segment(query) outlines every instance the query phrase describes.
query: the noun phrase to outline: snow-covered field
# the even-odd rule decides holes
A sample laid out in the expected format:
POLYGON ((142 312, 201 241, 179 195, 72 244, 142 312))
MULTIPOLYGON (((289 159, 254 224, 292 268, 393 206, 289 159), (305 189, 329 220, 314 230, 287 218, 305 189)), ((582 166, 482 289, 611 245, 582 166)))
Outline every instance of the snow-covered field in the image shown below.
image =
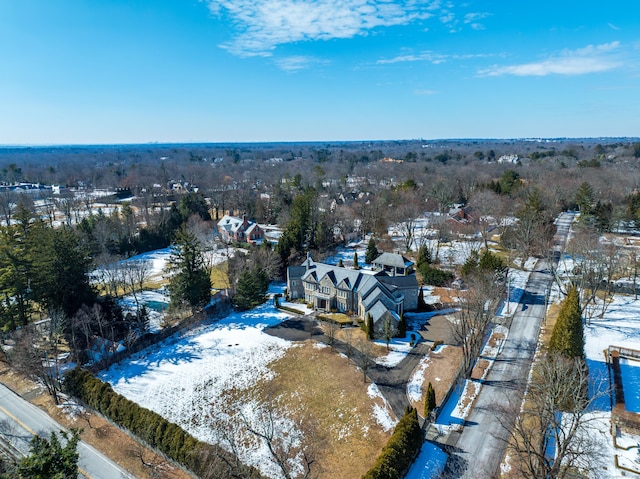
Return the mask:
MULTIPOLYGON (((632 296, 616 295, 603 318, 593 318, 585 326, 585 348, 590 374, 595 380, 609 380, 603 351, 610 346, 618 346, 626 348, 640 350, 640 300, 634 300, 632 296)), ((623 471, 615 466, 614 457, 617 456, 619 463, 640 473, 639 453, 640 435, 618 432, 616 442, 619 447, 614 447, 614 440, 611 430, 611 412, 609 396, 596 403, 596 411, 590 413, 592 437, 597 440, 603 456, 603 461, 607 476, 611 478, 634 477, 631 473, 623 471)), ((629 411, 640 412, 640 363, 637 361, 622 359, 621 366, 626 406, 629 411)))
MULTIPOLYGON (((243 394, 260 380, 269 378, 274 374, 268 364, 282 357, 293 344, 262 332, 265 327, 279 323, 290 316, 275 309, 272 300, 245 313, 234 313, 216 323, 204 324, 196 329, 178 334, 159 344, 133 356, 128 360, 101 373, 99 378, 112 384, 115 390, 126 397, 176 423, 200 440, 211 443, 225 443, 219 435, 220 426, 231 415, 240 411, 249 423, 260 420, 261 408, 255 401, 243 394)), ((280 477, 278 469, 272 461, 265 444, 243 437, 242 441, 248 441, 240 453, 241 460, 258 468, 269 477, 280 477)), ((394 418, 376 386, 372 384, 368 392, 372 398, 379 397, 382 405, 374 407, 373 415, 384 429, 389 430, 395 426, 394 418)), ((295 438, 300 433, 291 419, 275 411, 277 426, 295 438)), ((270 293, 282 293, 284 285, 271 287, 270 293)))
MULTIPOLYGON (((270 301, 247 313, 235 313, 216 323, 205 324, 196 329, 178 334, 157 345, 131 357, 128 361, 114 366, 100 374, 101 379, 112 384, 115 390, 126 397, 176 423, 200 440, 211 443, 219 442, 214 424, 234 407, 238 411, 251 410, 248 403, 235 404, 229 392, 246 390, 263 378, 268 378, 272 373, 268 366, 270 362, 283 356, 291 343, 264 333, 262 328, 278 323, 289 316, 274 309, 273 302, 270 301)), ((268 459, 268 453, 260 447, 253 447, 246 450, 242 460, 261 468, 264 473, 276 477, 268 459)))

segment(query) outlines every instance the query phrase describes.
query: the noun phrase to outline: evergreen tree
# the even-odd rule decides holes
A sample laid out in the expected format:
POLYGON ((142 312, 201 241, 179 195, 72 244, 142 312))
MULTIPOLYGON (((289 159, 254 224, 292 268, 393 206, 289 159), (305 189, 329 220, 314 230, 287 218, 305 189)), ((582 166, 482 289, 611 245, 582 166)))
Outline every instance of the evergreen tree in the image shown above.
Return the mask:
POLYGON ((245 269, 239 276, 234 296, 232 301, 234 306, 240 310, 248 310, 264 302, 267 289, 269 284, 268 277, 262 268, 254 268, 252 269, 245 269))
POLYGON ((368 243, 365 255, 365 263, 367 264, 371 264, 379 255, 380 254, 378 250, 373 236, 371 236, 368 243))
POLYGON ((49 311, 63 311, 67 317, 72 317, 80 308, 83 304, 90 305, 96 301, 97 295, 90 283, 88 273, 91 262, 89 252, 79 236, 75 231, 68 228, 55 229, 46 227, 40 224, 30 234, 30 241, 32 254, 31 263, 31 287, 35 300, 41 304, 49 311))
POLYGON ((369 340, 374 340, 375 336, 374 326, 372 318, 370 313, 368 313, 366 319, 366 328, 367 336, 369 340))
POLYGON ((416 268, 419 269, 423 267, 423 265, 427 265, 432 263, 432 255, 431 250, 424 244, 419 247, 418 251, 418 255, 416 263, 416 268))
POLYGON ((31 296, 29 285, 30 274, 29 270, 30 266, 29 260, 30 252, 27 243, 27 238, 23 229, 18 226, 10 226, 2 229, 0 240, 0 328, 6 331, 14 329, 18 326, 25 326, 29 319, 32 308, 31 296))
POLYGON ((169 260, 168 270, 171 275, 168 286, 172 304, 177 305, 185 303, 194 309, 204 305, 209 301, 211 290, 211 283, 210 272, 205 263, 203 247, 194 234, 183 226, 176 235, 176 241, 169 260))
POLYGON ((475 276, 489 274, 495 274, 496 279, 500 279, 504 278, 507 272, 507 266, 505 260, 488 250, 484 250, 481 254, 474 250, 471 253, 461 269, 461 274, 463 278, 467 278, 471 276, 475 276))
POLYGON ((191 192, 181 196, 178 206, 178 210, 182 219, 182 223, 184 223, 193 215, 198 215, 203 221, 210 221, 211 217, 209 212, 209 208, 204 197, 201 193, 195 193, 191 192))
POLYGON ((427 305, 424 298, 424 293, 422 285, 419 289, 418 296, 418 311, 423 311, 427 310, 427 305))
POLYGON ((425 397, 425 405, 424 414, 425 418, 428 418, 431 412, 435 410, 436 406, 436 400, 435 391, 433 387, 431 382, 429 382, 428 385, 425 397))
POLYGON ((594 199, 595 197, 593 189, 588 182, 583 182, 579 187, 576 193, 575 201, 582 216, 585 217, 591 214, 594 204, 594 199))
POLYGON ((398 326, 398 334, 397 332, 398 337, 403 338, 406 336, 407 327, 407 323, 403 312, 400 316, 400 320, 398 326))
POLYGON ((290 216, 290 220, 279 239, 276 248, 276 250, 285 266, 292 251, 302 254, 307 251, 314 249, 316 245, 313 235, 315 227, 313 215, 316 198, 315 190, 309 189, 294 198, 291 205, 290 216))
POLYGON ((30 455, 25 457, 20 461, 17 471, 20 477, 27 479, 63 479, 76 478, 78 474, 78 457, 77 447, 80 437, 80 430, 74 429, 70 435, 65 431, 61 431, 60 435, 66 443, 63 447, 57 433, 53 432, 49 440, 36 435, 31 441, 30 450, 30 455))
POLYGON ((560 312, 552 333, 549 345, 549 351, 559 353, 568 358, 584 358, 584 336, 582 318, 582 313, 580 305, 579 294, 577 289, 574 285, 570 290, 562 304, 560 312))
POLYGON ((598 232, 611 232, 613 228, 613 205, 609 202, 604 202, 598 201, 593 211, 594 225, 598 232))
POLYGON ((354 265, 353 266, 354 270, 359 270, 360 268, 358 261, 358 257, 357 252, 354 252, 354 256, 353 261, 354 265))

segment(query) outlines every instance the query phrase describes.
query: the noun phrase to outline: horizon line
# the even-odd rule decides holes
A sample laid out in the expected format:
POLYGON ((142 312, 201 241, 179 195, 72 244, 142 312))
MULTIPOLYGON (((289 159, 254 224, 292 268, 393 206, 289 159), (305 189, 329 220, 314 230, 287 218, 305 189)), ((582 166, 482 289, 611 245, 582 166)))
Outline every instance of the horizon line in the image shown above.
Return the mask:
POLYGON ((265 144, 269 145, 282 144, 333 144, 356 143, 378 143, 401 142, 420 142, 424 143, 466 141, 554 141, 603 140, 607 141, 620 140, 640 140, 640 137, 630 136, 596 136, 574 137, 541 137, 532 136, 528 137, 469 137, 424 139, 426 138, 400 139, 366 139, 344 140, 277 140, 255 141, 173 141, 163 142, 157 141, 143 142, 85 143, 0 143, 0 148, 36 148, 93 147, 136 146, 164 146, 187 145, 258 145, 265 144))

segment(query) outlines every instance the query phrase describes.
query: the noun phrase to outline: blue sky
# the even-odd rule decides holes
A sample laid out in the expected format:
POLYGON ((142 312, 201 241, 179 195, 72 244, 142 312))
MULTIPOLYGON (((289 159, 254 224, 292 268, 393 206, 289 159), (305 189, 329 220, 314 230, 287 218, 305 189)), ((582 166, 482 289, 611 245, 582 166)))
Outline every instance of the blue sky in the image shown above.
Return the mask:
POLYGON ((636 0, 585 1, 441 0, 0 0, 0 144, 140 143, 153 142, 316 141, 394 139, 640 136, 640 2, 636 0))

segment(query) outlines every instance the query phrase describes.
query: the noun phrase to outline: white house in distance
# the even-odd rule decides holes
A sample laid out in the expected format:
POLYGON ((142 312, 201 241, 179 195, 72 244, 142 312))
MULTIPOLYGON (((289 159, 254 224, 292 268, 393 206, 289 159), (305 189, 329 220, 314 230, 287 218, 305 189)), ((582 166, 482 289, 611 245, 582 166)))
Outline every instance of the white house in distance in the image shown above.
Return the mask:
POLYGON ((413 267, 413 263, 401 255, 394 253, 383 253, 373 263, 373 270, 358 270, 315 262, 309 257, 299 266, 290 266, 287 270, 287 288, 291 299, 303 299, 317 310, 326 312, 330 311, 351 312, 364 320, 371 314, 375 332, 381 332, 388 317, 396 327, 404 310, 415 310, 418 306, 418 284, 413 267))
POLYGON ((261 244, 264 238, 264 232, 256 222, 248 220, 245 214, 241 218, 229 215, 224 215, 217 223, 218 232, 224 241, 230 243, 237 242, 248 243, 252 245, 257 245, 261 244))

